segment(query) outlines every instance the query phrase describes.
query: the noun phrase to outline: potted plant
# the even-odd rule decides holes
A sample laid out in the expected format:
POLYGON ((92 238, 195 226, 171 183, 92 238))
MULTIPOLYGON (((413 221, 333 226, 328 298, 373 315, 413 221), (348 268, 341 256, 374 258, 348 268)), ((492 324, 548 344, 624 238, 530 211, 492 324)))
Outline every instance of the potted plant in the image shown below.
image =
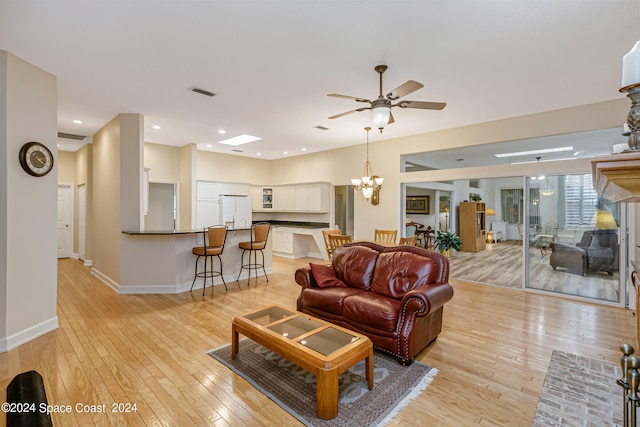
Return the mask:
POLYGON ((441 253, 450 258, 454 249, 460 251, 462 243, 459 236, 449 231, 436 231, 436 237, 434 242, 435 248, 441 253))
POLYGON ((482 198, 479 194, 475 193, 474 194, 470 194, 470 200, 474 202, 478 202, 482 200, 482 198))

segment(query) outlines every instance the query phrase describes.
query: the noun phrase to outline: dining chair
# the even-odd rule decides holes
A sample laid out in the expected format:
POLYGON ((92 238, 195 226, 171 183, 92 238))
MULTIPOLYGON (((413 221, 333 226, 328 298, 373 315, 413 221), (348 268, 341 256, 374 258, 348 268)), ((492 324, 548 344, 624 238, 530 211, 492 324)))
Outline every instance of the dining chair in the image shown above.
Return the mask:
POLYGON ((385 230, 375 229, 374 236, 374 241, 380 243, 395 243, 397 235, 397 230, 385 230))
POLYGON ((416 246, 417 238, 418 236, 414 234, 412 237, 401 237, 399 241, 399 245, 405 245, 412 246, 416 246))
POLYGON ((207 278, 211 278, 212 286, 214 277, 220 276, 226 290, 227 286, 222 273, 222 261, 220 256, 223 253, 226 240, 227 231, 227 227, 223 225, 214 226, 206 227, 203 234, 203 245, 194 247, 191 252, 197 256, 195 264, 195 273, 190 292, 191 292, 197 278, 201 276, 204 280, 203 289, 203 296, 205 295, 206 283, 207 278), (213 271, 213 256, 218 258, 220 266, 220 271, 213 271), (204 270, 198 273, 198 262, 201 257, 205 257, 204 262, 204 270), (210 259, 210 270, 207 269, 207 260, 210 259))
POLYGON ((336 249, 344 244, 352 242, 352 236, 350 235, 330 234, 328 236, 331 253, 333 254, 335 250, 336 249))
POLYGON ((327 253, 329 259, 332 259, 333 252, 330 245, 329 239, 328 235, 340 235, 342 230, 338 229, 330 229, 328 230, 322 230, 325 244, 325 246, 327 253))
POLYGON ((408 224, 407 226, 406 224, 405 237, 411 237, 415 235, 416 234, 417 226, 416 224, 408 224))

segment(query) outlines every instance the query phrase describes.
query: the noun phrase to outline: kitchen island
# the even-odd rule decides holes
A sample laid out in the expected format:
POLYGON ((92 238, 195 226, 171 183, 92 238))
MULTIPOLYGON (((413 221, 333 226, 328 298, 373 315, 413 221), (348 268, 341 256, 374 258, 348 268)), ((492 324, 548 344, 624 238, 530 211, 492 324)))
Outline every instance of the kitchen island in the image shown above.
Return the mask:
MULTIPOLYGON (((203 245, 204 230, 160 230, 158 231, 122 231, 122 259, 120 275, 120 283, 105 282, 121 294, 173 294, 189 291, 194 278, 196 256, 192 254, 193 247, 203 245)), ((242 250, 237 246, 241 242, 250 240, 251 228, 237 228, 228 230, 222 258, 224 280, 229 284, 235 285, 241 266, 242 250)), ((272 237, 270 232, 264 254, 264 263, 267 274, 273 274, 271 245, 269 241, 272 237)), ((244 269, 240 278, 240 285, 245 287, 249 271, 244 269)), ((194 286, 194 290, 203 287, 203 278, 198 278, 194 286)), ((214 278, 214 285, 222 285, 220 276, 214 278)), ((199 272, 203 269, 204 258, 200 258, 199 272)), ((262 273, 259 273, 258 280, 264 280, 262 273)), ((214 269, 218 268, 217 258, 214 262, 214 269)), ((255 281, 254 270, 251 283, 255 281)), ((210 288, 210 278, 207 282, 210 288)))

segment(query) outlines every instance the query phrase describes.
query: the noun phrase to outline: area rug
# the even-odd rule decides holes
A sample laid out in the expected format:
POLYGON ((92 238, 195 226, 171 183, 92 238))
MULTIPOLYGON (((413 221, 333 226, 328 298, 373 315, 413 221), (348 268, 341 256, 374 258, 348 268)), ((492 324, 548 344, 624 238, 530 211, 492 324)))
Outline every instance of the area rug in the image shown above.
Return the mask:
POLYGON ((251 340, 245 339, 240 342, 239 353, 235 360, 231 359, 231 346, 227 345, 207 352, 213 357, 234 371, 307 426, 323 427, 327 426, 346 426, 353 427, 382 426, 388 422, 403 408, 419 395, 430 383, 437 373, 436 369, 416 361, 407 367, 400 365, 394 358, 378 352, 374 352, 374 388, 369 391, 365 375, 365 364, 363 360, 339 377, 339 407, 338 416, 331 420, 322 420, 316 417, 315 376, 251 340))
POLYGON ((622 374, 619 366, 600 360, 557 351, 553 351, 549 366, 542 389, 534 419, 533 426, 623 426, 622 390, 616 383, 616 379, 620 378, 622 374))

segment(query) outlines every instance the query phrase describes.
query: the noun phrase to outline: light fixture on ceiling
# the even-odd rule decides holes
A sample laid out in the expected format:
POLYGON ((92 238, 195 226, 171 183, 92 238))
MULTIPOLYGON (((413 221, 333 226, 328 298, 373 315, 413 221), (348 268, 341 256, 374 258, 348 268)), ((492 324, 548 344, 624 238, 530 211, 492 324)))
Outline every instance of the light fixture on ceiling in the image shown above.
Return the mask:
POLYGON ((517 152, 503 153, 494 154, 494 157, 502 158, 507 157, 511 157, 531 155, 538 154, 553 153, 557 152, 572 151, 574 148, 571 146, 564 147, 558 147, 545 149, 531 150, 517 152))
POLYGON ((244 134, 239 136, 219 141, 217 142, 219 143, 229 145, 236 146, 256 141, 261 140, 262 138, 244 134))
POLYGON ((630 133, 628 137, 628 149, 624 151, 633 151, 640 150, 640 40, 634 46, 623 58, 622 87, 619 91, 627 93, 627 97, 631 100, 631 106, 627 118, 627 123, 630 133))
POLYGON ((391 91, 385 97, 382 90, 382 79, 383 73, 389 68, 385 65, 378 65, 373 69, 379 74, 379 95, 374 101, 364 98, 338 94, 328 94, 328 96, 353 100, 360 103, 369 104, 369 106, 359 108, 329 117, 329 119, 335 119, 353 113, 368 110, 372 110, 372 120, 375 126, 382 132, 385 126, 395 122, 391 111, 391 107, 409 108, 433 110, 442 110, 447 103, 437 102, 411 101, 407 100, 397 101, 402 97, 407 95, 423 87, 421 83, 411 80, 408 81, 391 91))
POLYGON ((373 196, 374 191, 379 191, 383 183, 384 178, 374 175, 368 158, 369 148, 369 141, 368 136, 371 129, 370 127, 364 127, 365 131, 367 132, 366 145, 366 163, 365 161, 363 176, 360 178, 351 179, 351 182, 357 191, 362 191, 363 196, 368 200, 373 196))
POLYGON ((548 177, 546 177, 543 183, 540 188, 540 192, 543 196, 547 196, 548 197, 554 194, 555 190, 548 177))
POLYGON ((372 102, 372 120, 375 126, 382 132, 383 128, 389 123, 391 112, 390 102, 383 98, 379 98, 372 102))

